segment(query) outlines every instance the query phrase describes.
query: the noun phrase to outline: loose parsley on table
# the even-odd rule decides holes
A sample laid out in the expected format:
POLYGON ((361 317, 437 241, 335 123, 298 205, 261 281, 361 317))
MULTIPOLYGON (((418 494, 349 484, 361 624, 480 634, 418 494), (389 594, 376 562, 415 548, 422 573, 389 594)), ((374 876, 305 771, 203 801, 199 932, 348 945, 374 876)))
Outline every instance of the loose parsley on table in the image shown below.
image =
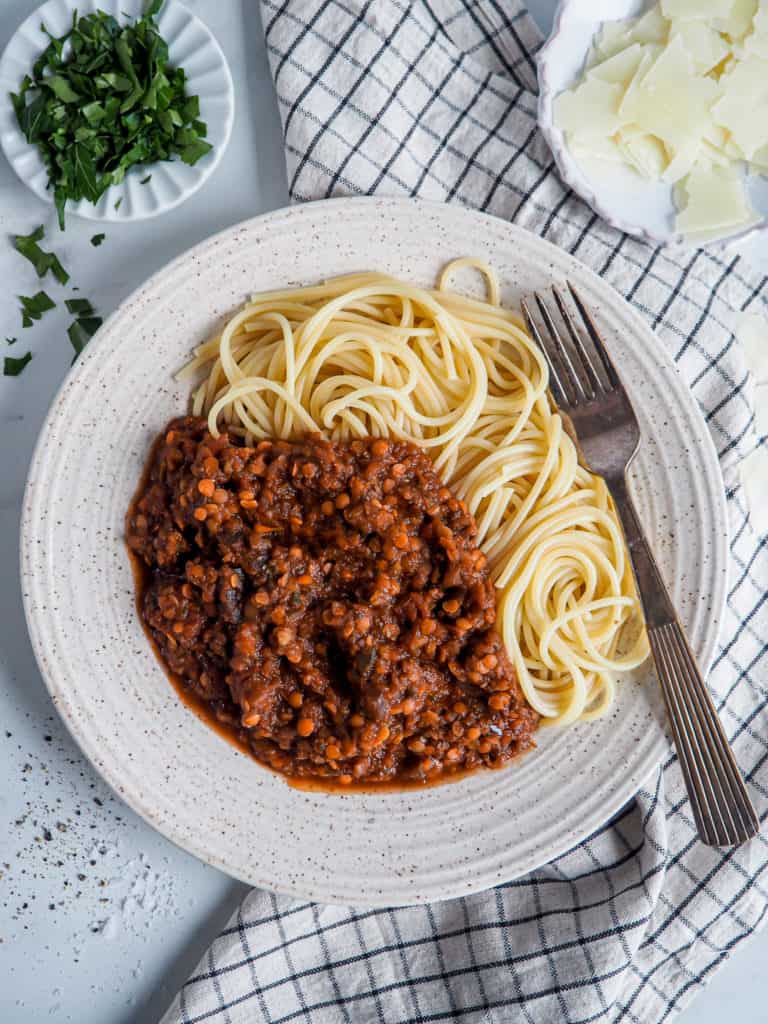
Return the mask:
MULTIPOLYGON (((93 315, 86 315, 84 316, 79 316, 70 326, 67 331, 71 343, 75 351, 75 354, 72 361, 74 362, 95 333, 101 326, 103 322, 101 317, 93 315)), ((91 314, 94 312, 88 303, 91 314)))
POLYGON ((120 184, 131 167, 179 157, 191 166, 213 148, 205 140, 207 126, 199 118, 199 97, 185 94, 186 74, 182 68, 169 65, 168 46, 159 34, 155 20, 164 0, 150 0, 141 18, 123 27, 113 16, 101 11, 79 17, 75 13, 71 30, 61 37, 49 36, 50 42, 21 83, 19 92, 11 95, 17 121, 27 141, 37 145, 47 169, 62 230, 66 203, 83 199, 96 203, 110 186, 120 184))
POLYGON ((47 272, 51 271, 60 284, 66 284, 69 279, 69 275, 64 268, 55 254, 43 251, 38 244, 45 236, 44 226, 40 225, 28 236, 14 235, 14 245, 18 252, 32 263, 39 277, 44 277, 47 272))
POLYGON ((68 311, 76 316, 76 320, 70 325, 67 332, 71 343, 75 351, 74 362, 91 338, 102 324, 103 320, 97 314, 89 300, 84 298, 65 299, 65 305, 68 311))
POLYGON ((79 316, 94 316, 95 314, 91 302, 87 299, 81 298, 65 299, 65 305, 68 311, 73 314, 79 316))
POLYGON ((12 377, 19 376, 32 358, 32 353, 28 352, 23 356, 18 358, 7 356, 4 359, 4 365, 3 370, 4 376, 10 376, 12 377))
POLYGON ((25 328, 31 327, 33 322, 40 320, 45 312, 55 308, 56 304, 44 291, 40 291, 31 297, 23 296, 19 296, 21 304, 22 327, 25 328))
POLYGON ((100 246, 105 239, 106 235, 103 233, 99 233, 91 237, 90 241, 92 246, 96 247, 100 246))

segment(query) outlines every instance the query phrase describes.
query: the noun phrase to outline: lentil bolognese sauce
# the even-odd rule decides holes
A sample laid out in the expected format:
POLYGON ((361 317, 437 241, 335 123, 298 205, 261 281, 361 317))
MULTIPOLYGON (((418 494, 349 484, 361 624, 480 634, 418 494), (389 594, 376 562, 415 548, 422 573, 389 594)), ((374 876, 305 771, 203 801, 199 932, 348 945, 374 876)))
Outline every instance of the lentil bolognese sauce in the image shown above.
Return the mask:
POLYGON ((371 438, 336 444, 313 435, 295 442, 265 440, 249 448, 224 431, 215 439, 203 418, 185 417, 172 421, 153 447, 143 479, 127 517, 127 544, 140 565, 139 612, 162 660, 179 683, 263 763, 295 780, 319 780, 330 787, 390 783, 404 785, 443 781, 481 767, 500 767, 532 746, 538 716, 525 701, 496 628, 495 596, 483 555, 475 544, 476 526, 465 505, 442 484, 426 454, 411 443, 371 438))

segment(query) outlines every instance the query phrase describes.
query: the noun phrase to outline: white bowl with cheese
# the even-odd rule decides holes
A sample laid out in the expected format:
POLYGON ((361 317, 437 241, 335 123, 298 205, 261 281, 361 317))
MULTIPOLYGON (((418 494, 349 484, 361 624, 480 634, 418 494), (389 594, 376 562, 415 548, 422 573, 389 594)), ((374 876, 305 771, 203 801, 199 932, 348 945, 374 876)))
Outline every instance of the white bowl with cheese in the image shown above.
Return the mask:
POLYGON ((768 222, 768 0, 563 0, 556 14, 553 31, 539 55, 539 123, 564 181, 612 226, 655 244, 724 244, 765 227, 768 222))

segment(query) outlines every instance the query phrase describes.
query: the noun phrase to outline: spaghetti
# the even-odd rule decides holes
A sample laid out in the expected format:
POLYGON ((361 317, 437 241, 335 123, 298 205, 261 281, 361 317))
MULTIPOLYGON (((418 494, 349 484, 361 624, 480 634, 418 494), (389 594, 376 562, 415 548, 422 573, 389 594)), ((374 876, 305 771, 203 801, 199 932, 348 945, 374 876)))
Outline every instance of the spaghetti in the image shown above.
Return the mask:
POLYGON ((549 397, 547 364, 515 314, 500 305, 498 280, 491 268, 477 260, 461 259, 448 264, 434 289, 425 289, 375 272, 342 276, 316 286, 259 294, 227 323, 220 336, 198 347, 182 375, 206 374, 193 395, 193 413, 206 416, 215 436, 221 424, 248 442, 274 437, 291 441, 313 431, 340 442, 368 436, 409 440, 426 450, 442 478, 466 504, 478 523, 477 543, 486 556, 499 594, 497 623, 529 704, 547 720, 564 724, 605 714, 614 699, 616 674, 639 666, 648 654, 642 629, 627 650, 625 627, 640 624, 640 612, 624 542, 605 483, 578 463, 577 451, 549 397), (464 266, 476 267, 487 280, 487 302, 461 295, 448 288, 452 273, 464 266))

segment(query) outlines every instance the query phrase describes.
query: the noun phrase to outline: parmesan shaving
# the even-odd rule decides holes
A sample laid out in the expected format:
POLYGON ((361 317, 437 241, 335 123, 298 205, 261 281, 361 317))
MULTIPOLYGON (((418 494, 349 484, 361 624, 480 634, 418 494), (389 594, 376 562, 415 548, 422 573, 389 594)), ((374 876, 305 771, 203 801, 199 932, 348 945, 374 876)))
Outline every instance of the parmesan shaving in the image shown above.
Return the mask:
POLYGON ((719 33, 704 22, 699 20, 675 22, 673 32, 681 37, 685 48, 692 58, 695 70, 700 74, 706 74, 724 60, 730 53, 729 45, 719 33))
POLYGON ((591 137, 586 145, 573 140, 571 144, 572 151, 578 162, 583 165, 588 166, 592 160, 605 161, 617 164, 623 163, 625 158, 617 143, 611 138, 591 137))
POLYGON ((620 141, 616 145, 617 150, 626 162, 644 177, 650 180, 658 180, 667 164, 667 156, 665 148, 660 140, 654 136, 637 131, 633 134, 631 128, 620 133, 620 141))
POLYGON ((739 175, 732 167, 720 168, 697 165, 688 176, 683 187, 687 200, 685 208, 678 217, 678 226, 683 232, 696 233, 736 227, 752 220, 755 213, 749 208, 739 175))
POLYGON ((763 59, 768 59, 768 8, 762 8, 754 15, 753 26, 753 30, 744 40, 744 48, 745 54, 762 58, 763 59))
POLYGON ((740 41, 745 36, 752 26, 752 22, 758 7, 758 0, 735 0, 732 9, 727 17, 713 19, 713 25, 715 29, 728 35, 733 42, 740 41))
POLYGON ((626 89, 627 84, 635 75, 641 62, 645 48, 639 44, 634 44, 624 50, 591 67, 587 73, 587 79, 595 77, 608 82, 621 85, 626 89))
POLYGON ((572 132, 579 137, 598 136, 610 136, 619 129, 618 104, 624 89, 621 85, 603 81, 598 78, 589 78, 574 91, 565 92, 556 98, 554 110, 556 121, 563 130, 572 132))
POLYGON ((755 56, 748 56, 743 60, 739 61, 721 81, 723 96, 712 108, 713 121, 727 130, 733 142, 739 146, 747 160, 768 140, 768 63, 755 56))
POLYGON ((709 240, 755 222, 756 215, 746 197, 743 166, 757 173, 768 173, 768 2, 755 0, 662 0, 639 17, 605 23, 592 44, 583 79, 575 87, 560 94, 555 100, 555 125, 565 132, 568 145, 582 169, 605 173, 606 165, 623 165, 647 180, 670 184, 679 210, 675 227, 695 241, 709 240))

